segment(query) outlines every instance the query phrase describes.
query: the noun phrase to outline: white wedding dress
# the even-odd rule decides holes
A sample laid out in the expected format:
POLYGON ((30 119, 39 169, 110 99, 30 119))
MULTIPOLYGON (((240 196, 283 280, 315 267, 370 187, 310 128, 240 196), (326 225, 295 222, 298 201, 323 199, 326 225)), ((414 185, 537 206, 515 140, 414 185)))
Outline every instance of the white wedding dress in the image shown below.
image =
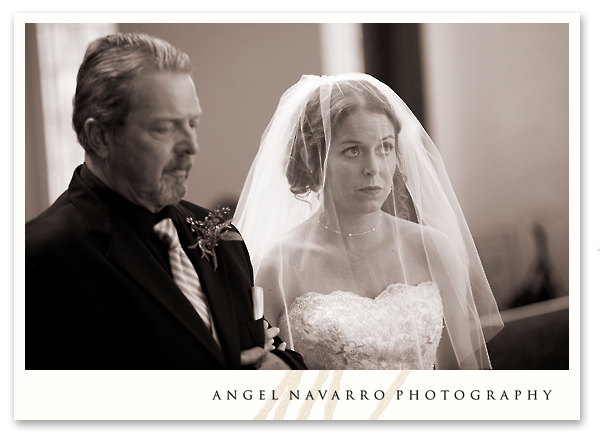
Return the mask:
POLYGON ((303 356, 308 369, 329 370, 346 370, 351 369, 374 370, 386 369, 399 370, 433 369, 437 347, 441 338, 443 319, 442 299, 437 285, 432 282, 424 282, 415 286, 400 284, 391 284, 375 299, 362 297, 350 292, 335 291, 326 295, 308 292, 295 299, 288 311, 289 318, 283 313, 279 322, 282 334, 287 334, 290 327, 294 349, 303 356))

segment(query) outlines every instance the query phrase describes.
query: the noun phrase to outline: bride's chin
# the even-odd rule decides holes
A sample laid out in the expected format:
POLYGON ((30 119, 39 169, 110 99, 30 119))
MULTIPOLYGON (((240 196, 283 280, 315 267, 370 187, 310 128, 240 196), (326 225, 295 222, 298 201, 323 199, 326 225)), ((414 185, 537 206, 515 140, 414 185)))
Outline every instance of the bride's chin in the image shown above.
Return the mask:
POLYGON ((353 212, 357 215, 369 215, 381 212, 381 205, 371 205, 373 206, 368 206, 357 209, 353 209, 353 212))
POLYGON ((339 215, 343 215, 346 212, 352 215, 367 215, 382 211, 381 210, 386 199, 382 200, 370 199, 372 200, 352 200, 352 202, 345 200, 341 203, 333 203, 323 206, 324 210, 328 210, 335 213, 336 211, 339 215))
POLYGON ((373 213, 381 211, 381 209, 383 206, 385 200, 382 201, 378 200, 372 200, 372 201, 365 203, 360 210, 364 213, 367 214, 373 213))

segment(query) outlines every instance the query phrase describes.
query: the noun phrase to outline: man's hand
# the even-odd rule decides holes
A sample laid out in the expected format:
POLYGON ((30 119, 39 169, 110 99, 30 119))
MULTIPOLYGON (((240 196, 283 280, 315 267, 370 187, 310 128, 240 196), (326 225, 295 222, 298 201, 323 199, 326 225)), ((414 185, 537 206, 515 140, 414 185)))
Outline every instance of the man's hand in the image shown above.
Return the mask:
POLYGON ((274 349, 274 338, 279 332, 279 328, 274 327, 270 328, 268 328, 268 322, 265 320, 263 320, 265 335, 265 343, 264 348, 265 350, 270 351, 274 349))
MULTIPOLYGON (((250 366, 257 370, 290 370, 291 368, 282 360, 277 356, 269 352, 275 349, 274 342, 274 337, 278 335, 280 331, 277 327, 268 328, 268 323, 264 320, 265 340, 264 348, 256 347, 241 352, 241 366, 250 366)), ((286 343, 282 342, 277 348, 277 350, 285 351, 286 343)))
POLYGON ((268 351, 259 347, 255 347, 250 349, 242 351, 241 354, 241 366, 255 366, 257 369, 263 361, 264 357, 267 355, 268 351))
MULTIPOLYGON (((278 335, 280 331, 280 329, 276 327, 268 328, 268 323, 265 319, 264 323, 265 337, 265 350, 270 351, 275 349, 274 342, 274 337, 278 335)), ((286 343, 282 342, 277 348, 279 350, 285 350, 286 343)))
POLYGON ((241 366, 251 366, 257 370, 292 370, 285 362, 275 355, 264 349, 259 347, 255 347, 241 352, 241 366))
POLYGON ((269 352, 263 357, 263 361, 257 369, 260 370, 291 370, 291 367, 277 356, 269 352))

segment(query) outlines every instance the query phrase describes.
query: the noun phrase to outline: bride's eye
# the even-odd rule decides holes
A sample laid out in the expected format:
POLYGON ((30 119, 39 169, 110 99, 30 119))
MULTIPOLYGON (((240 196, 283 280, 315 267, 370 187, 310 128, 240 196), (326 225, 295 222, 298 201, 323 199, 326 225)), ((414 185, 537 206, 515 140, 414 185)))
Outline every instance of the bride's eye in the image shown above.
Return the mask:
POLYGON ((389 142, 385 142, 381 145, 381 149, 384 154, 386 154, 390 153, 395 149, 395 145, 389 142))
POLYGON ((359 149, 356 147, 352 147, 345 149, 343 152, 344 155, 348 157, 354 157, 358 155, 359 153, 359 149))

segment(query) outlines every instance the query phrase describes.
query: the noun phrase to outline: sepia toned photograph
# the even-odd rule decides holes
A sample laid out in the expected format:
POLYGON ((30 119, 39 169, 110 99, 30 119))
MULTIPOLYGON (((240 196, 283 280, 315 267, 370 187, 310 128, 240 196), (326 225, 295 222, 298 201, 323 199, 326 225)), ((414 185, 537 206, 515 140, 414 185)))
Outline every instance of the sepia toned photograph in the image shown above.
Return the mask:
POLYGON ((53 16, 22 15, 22 34, 23 62, 22 175, 15 170, 15 186, 23 189, 22 221, 24 245, 15 276, 15 393, 40 397, 19 399, 20 419, 89 419, 90 410, 69 418, 73 398, 54 414, 43 415, 54 386, 94 377, 97 388, 115 380, 126 399, 141 396, 131 389, 153 376, 159 383, 157 392, 196 394, 204 411, 171 413, 163 401, 151 407, 121 410, 118 405, 92 412, 100 419, 312 419, 353 419, 357 410, 368 419, 486 419, 487 405, 505 399, 511 410, 492 419, 542 419, 562 413, 567 420, 578 417, 578 404, 569 412, 563 408, 579 395, 578 331, 579 291, 573 291, 572 228, 580 216, 569 209, 573 190, 578 198, 578 163, 573 163, 578 113, 574 114, 573 51, 579 51, 578 14, 559 14, 551 20, 531 14, 516 14, 513 20, 496 20, 492 14, 457 22, 440 14, 392 14, 393 20, 363 13, 363 22, 331 16, 273 16, 259 23, 245 15, 195 16, 188 22, 140 22, 125 14, 111 22, 53 20, 53 16), (471 415, 451 412, 460 400, 475 407, 471 415), (554 373, 565 377, 562 385, 548 379, 554 373))

